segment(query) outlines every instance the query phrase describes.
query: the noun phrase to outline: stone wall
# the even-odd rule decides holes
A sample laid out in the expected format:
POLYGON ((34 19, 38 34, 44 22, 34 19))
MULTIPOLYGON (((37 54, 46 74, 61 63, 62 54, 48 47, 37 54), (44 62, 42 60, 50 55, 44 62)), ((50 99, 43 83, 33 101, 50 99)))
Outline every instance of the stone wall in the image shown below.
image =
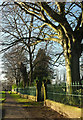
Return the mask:
POLYGON ((52 108, 54 110, 62 114, 67 116, 69 118, 81 118, 82 116, 82 109, 81 108, 73 107, 74 106, 65 105, 61 103, 56 102, 49 100, 45 100, 45 105, 52 108))
POLYGON ((35 101, 36 101, 36 96, 29 95, 17 93, 23 98, 29 99, 35 101))

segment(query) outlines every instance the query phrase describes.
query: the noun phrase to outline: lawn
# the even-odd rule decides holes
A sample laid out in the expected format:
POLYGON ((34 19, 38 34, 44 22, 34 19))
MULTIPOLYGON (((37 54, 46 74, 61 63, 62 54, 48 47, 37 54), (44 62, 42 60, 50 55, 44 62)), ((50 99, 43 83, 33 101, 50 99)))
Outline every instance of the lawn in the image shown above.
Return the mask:
POLYGON ((9 94, 19 103, 22 104, 23 107, 36 106, 42 106, 43 104, 43 102, 38 102, 28 99, 20 97, 20 95, 12 93, 13 94, 9 94))
POLYGON ((0 103, 4 101, 5 99, 5 91, 0 91, 0 103))

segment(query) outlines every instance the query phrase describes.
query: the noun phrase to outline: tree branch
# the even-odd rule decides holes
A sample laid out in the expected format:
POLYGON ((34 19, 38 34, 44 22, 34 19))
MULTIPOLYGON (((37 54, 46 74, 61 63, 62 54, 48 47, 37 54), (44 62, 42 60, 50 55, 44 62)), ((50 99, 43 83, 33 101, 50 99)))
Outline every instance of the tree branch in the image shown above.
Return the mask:
POLYGON ((14 3, 16 4, 23 10, 27 13, 25 14, 29 14, 36 17, 37 18, 42 21, 45 22, 45 21, 36 15, 35 14, 35 13, 26 9, 22 7, 22 2, 17 2, 19 3, 15 2, 14 3))
POLYGON ((58 54, 56 54, 56 56, 59 55, 54 63, 55 64, 61 56, 62 54, 63 56, 63 52, 62 52, 58 54))

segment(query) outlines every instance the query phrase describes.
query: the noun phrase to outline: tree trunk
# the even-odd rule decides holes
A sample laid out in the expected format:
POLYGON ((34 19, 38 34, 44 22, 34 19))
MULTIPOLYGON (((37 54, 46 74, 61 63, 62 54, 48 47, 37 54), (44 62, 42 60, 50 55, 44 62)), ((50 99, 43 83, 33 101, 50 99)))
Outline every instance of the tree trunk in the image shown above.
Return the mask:
POLYGON ((16 91, 18 94, 18 79, 16 79, 17 91, 16 91))
POLYGON ((40 102, 41 100, 41 92, 42 82, 40 81, 38 81, 37 86, 37 101, 40 102))
POLYGON ((32 61, 32 57, 31 48, 29 46, 29 51, 30 63, 30 87, 33 81, 33 68, 32 61))
MULTIPOLYGON (((29 51, 30 61, 30 87, 33 81, 33 71, 32 60, 32 56, 31 47, 30 46, 28 47, 29 51)), ((29 31, 29 35, 28 44, 30 44, 31 38, 32 29, 33 25, 33 19, 34 17, 32 15, 31 19, 29 31)))
POLYGON ((65 59, 66 63, 66 78, 67 76, 66 84, 66 91, 69 95, 70 94, 72 93, 72 89, 71 85, 72 81, 72 72, 71 65, 72 67, 71 63, 72 64, 70 59, 65 58, 67 59, 65 59))
POLYGON ((65 56, 66 68, 66 73, 67 81, 66 80, 67 88, 66 90, 68 91, 66 92, 70 94, 72 93, 72 86, 70 86, 74 83, 78 83, 79 82, 80 84, 80 78, 79 65, 79 58, 77 53, 73 52, 71 52, 73 53, 68 56, 68 55, 65 56))
POLYGON ((72 56, 72 84, 73 82, 76 83, 74 82, 78 83, 78 81, 80 85, 81 84, 80 77, 80 71, 79 62, 79 58, 78 54, 74 52, 72 56))

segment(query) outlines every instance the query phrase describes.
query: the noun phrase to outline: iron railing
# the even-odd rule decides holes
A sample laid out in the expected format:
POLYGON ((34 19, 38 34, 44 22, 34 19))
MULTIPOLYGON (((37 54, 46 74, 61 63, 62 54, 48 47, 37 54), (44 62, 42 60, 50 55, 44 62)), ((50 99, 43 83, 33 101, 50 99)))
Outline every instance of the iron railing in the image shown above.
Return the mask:
POLYGON ((36 87, 30 87, 26 88, 22 89, 24 88, 15 88, 16 93, 18 90, 18 93, 29 95, 36 96, 36 87))
POLYGON ((81 107, 82 106, 83 94, 83 85, 76 85, 78 84, 74 85, 76 84, 72 85, 71 84, 72 90, 72 94, 67 94, 66 89, 66 85, 61 86, 63 85, 59 85, 55 84, 57 85, 47 85, 47 99, 51 100, 65 104, 76 106, 81 107))

